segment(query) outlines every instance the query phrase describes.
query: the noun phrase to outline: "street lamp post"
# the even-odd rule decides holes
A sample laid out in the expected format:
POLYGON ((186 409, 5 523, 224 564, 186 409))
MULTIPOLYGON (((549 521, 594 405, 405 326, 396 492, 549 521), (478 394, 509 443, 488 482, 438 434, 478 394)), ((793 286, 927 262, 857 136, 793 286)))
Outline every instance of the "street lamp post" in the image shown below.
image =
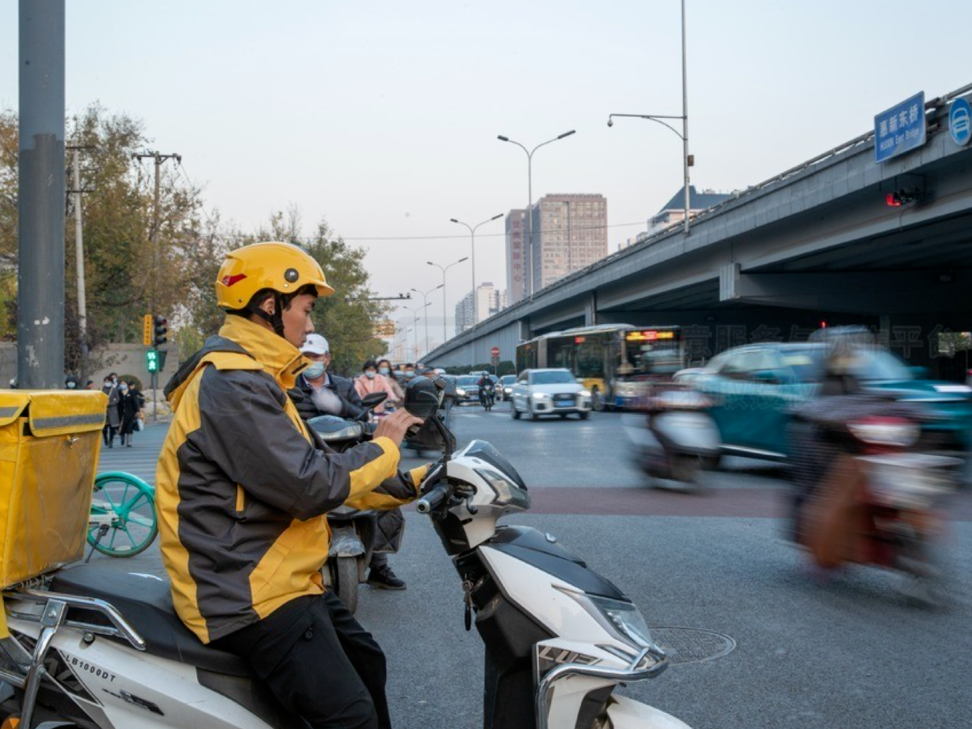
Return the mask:
POLYGON ((474 326, 477 323, 476 310, 476 288, 475 265, 475 232, 478 227, 485 224, 496 220, 502 217, 502 214, 498 214, 473 226, 454 218, 450 219, 450 222, 462 225, 469 229, 471 236, 471 262, 473 306, 472 322, 474 326))
POLYGON ((424 310, 430 303, 425 303, 424 305, 417 307, 404 307, 412 312, 413 318, 414 342, 414 346, 413 353, 414 351, 413 363, 417 361, 418 357, 418 321, 422 318, 418 316, 418 311, 424 310))
POLYGON ((446 314, 447 310, 446 283, 446 271, 453 266, 468 260, 468 257, 464 257, 443 267, 443 266, 429 261, 427 264, 440 269, 443 277, 443 282, 442 286, 443 290, 443 344, 448 339, 447 334, 446 314))
POLYGON ((532 301, 534 291, 533 280, 534 275, 533 266, 533 248, 532 213, 531 209, 532 201, 532 156, 539 148, 565 138, 574 134, 576 130, 570 130, 529 150, 522 144, 513 140, 501 134, 497 137, 500 141, 507 142, 517 145, 526 153, 528 160, 528 196, 529 198, 526 212, 528 220, 529 272, 529 292, 532 301))
POLYGON ((657 122, 665 126, 682 139, 683 143, 684 204, 684 215, 683 230, 686 235, 690 233, 689 219, 690 211, 690 177, 689 168, 694 165, 694 159, 689 153, 687 97, 686 40, 685 0, 681 0, 682 59, 682 70, 683 112, 682 116, 658 115, 626 114, 610 114, 607 123, 609 127, 613 126, 613 117, 627 117, 645 119, 657 122), (665 121, 667 119, 680 119, 682 123, 682 133, 665 121))
MULTIPOLYGON (((410 290, 422 295, 425 303, 423 308, 429 306, 427 299, 428 295, 437 290, 444 288, 444 284, 440 284, 440 285, 431 289, 426 293, 412 287, 410 290)), ((427 314, 425 317, 425 341, 424 345, 427 353, 429 349, 428 320, 429 318, 427 314)))

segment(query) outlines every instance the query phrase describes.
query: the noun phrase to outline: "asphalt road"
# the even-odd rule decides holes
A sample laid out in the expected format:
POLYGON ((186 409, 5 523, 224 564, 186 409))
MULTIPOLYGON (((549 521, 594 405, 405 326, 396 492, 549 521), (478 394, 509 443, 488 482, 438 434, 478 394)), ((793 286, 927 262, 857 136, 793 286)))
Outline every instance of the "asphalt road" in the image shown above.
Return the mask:
MULTIPOLYGON (((948 507, 950 520, 940 551, 951 578, 951 600, 945 609, 931 610, 912 606, 902 594, 899 575, 855 566, 825 585, 812 578, 803 555, 782 538, 783 473, 777 466, 728 458, 724 470, 710 475, 710 493, 699 496, 655 490, 629 462, 625 422, 637 423, 633 417, 597 412, 588 420, 512 421, 502 403, 491 414, 471 405, 458 411, 454 426, 461 444, 475 437, 489 441, 508 457, 531 488, 534 507, 530 513, 506 519, 548 531, 622 589, 638 604, 659 635, 673 635, 671 628, 703 629, 731 637, 736 649, 717 659, 676 665, 655 681, 627 686, 622 692, 674 714, 696 729, 811 729, 968 728, 972 693, 972 581, 969 576, 972 535, 972 494, 960 493, 948 507)), ((463 631, 460 581, 425 518, 410 511, 403 548, 391 563, 409 587, 403 592, 362 589, 358 618, 384 646, 389 666, 388 692, 395 726, 429 729, 472 729, 481 726, 482 646, 477 633, 463 631)), ((101 468, 128 470, 150 478, 164 428, 148 428, 130 449, 105 451, 101 468)), ((162 572, 156 549, 129 560, 93 557, 109 569, 162 572)))

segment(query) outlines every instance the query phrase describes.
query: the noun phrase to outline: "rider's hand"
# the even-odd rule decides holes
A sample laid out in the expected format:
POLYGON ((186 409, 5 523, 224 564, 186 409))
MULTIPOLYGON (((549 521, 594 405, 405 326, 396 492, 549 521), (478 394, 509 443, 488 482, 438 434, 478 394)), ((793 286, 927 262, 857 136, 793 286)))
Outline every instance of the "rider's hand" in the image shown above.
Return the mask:
POLYGON ((411 415, 407 410, 401 409, 381 419, 373 435, 374 438, 385 437, 393 441, 396 447, 400 447, 402 441, 408 429, 414 426, 421 426, 424 420, 411 415))

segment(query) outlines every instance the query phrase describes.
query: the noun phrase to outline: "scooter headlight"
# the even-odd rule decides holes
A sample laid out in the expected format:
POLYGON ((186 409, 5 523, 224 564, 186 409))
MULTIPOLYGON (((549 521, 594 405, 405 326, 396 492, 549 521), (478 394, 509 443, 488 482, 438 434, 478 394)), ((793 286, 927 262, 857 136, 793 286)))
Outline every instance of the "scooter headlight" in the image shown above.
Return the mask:
POLYGON ((486 480, 495 494, 494 504, 504 506, 513 503, 524 504, 526 494, 519 486, 511 481, 498 471, 488 468, 477 468, 476 473, 486 480))
POLYGON ((650 631, 639 609, 633 603, 620 601, 598 596, 587 595, 588 599, 600 612, 613 628, 619 638, 633 646, 640 648, 655 647, 650 631))
POLYGON ((560 590, 578 602, 616 639, 637 651, 650 647, 657 649, 657 645, 653 640, 648 627, 639 609, 632 603, 562 588, 560 590))

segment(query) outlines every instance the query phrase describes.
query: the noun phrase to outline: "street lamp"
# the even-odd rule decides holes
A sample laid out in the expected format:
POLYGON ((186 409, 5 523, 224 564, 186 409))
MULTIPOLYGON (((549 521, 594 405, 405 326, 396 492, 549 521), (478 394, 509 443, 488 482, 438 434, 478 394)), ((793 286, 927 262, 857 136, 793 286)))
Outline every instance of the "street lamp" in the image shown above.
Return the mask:
MULTIPOLYGON (((428 307, 427 296, 438 289, 444 288, 444 284, 440 284, 440 285, 431 289, 426 293, 412 287, 410 290, 422 295, 425 307, 428 307)), ((425 348, 428 353, 429 347, 428 322, 428 315, 425 318, 425 348)))
POLYGON ((498 214, 473 226, 454 218, 450 219, 450 222, 462 225, 469 229, 471 236, 471 258, 472 280, 473 307, 472 324, 476 325, 476 292, 475 261, 475 232, 478 227, 485 224, 496 220, 502 217, 502 214, 498 214))
POLYGON ((446 313, 447 309, 446 296, 446 271, 453 266, 468 260, 468 257, 464 257, 443 267, 443 266, 429 261, 427 264, 434 267, 438 268, 442 271, 443 281, 442 287, 443 289, 443 344, 448 339, 447 334, 446 313))
POLYGON ((533 280, 533 252, 532 219, 531 207, 532 203, 532 156, 539 148, 565 138, 574 134, 576 130, 570 130, 529 150, 522 144, 511 139, 503 135, 497 137, 500 141, 507 142, 517 145, 527 154, 528 162, 528 195, 529 199, 526 211, 528 222, 529 254, 529 290, 531 301, 534 293, 533 280))
POLYGON ((421 317, 419 317, 417 312, 422 310, 429 306, 429 302, 419 307, 404 307, 412 312, 413 318, 414 340, 414 350, 413 364, 418 358, 418 329, 417 325, 421 317))
POLYGON ((408 355, 408 332, 412 330, 406 326, 407 321, 403 318, 395 319, 396 329, 396 336, 400 334, 402 338, 403 345, 403 349, 405 353, 404 359, 407 359, 408 355))
POLYGON ((684 199, 684 217, 683 230, 686 235, 690 233, 689 225, 690 203, 690 177, 689 168, 694 165, 694 159, 689 153, 687 94, 686 43, 685 0, 681 1, 682 41, 682 70, 683 114, 679 116, 628 114, 610 114, 607 123, 609 127, 613 126, 613 117, 627 117, 645 119, 654 121, 665 126, 682 139, 683 143, 684 199), (682 123, 682 133, 678 132, 675 128, 665 121, 667 119, 680 119, 682 123))

